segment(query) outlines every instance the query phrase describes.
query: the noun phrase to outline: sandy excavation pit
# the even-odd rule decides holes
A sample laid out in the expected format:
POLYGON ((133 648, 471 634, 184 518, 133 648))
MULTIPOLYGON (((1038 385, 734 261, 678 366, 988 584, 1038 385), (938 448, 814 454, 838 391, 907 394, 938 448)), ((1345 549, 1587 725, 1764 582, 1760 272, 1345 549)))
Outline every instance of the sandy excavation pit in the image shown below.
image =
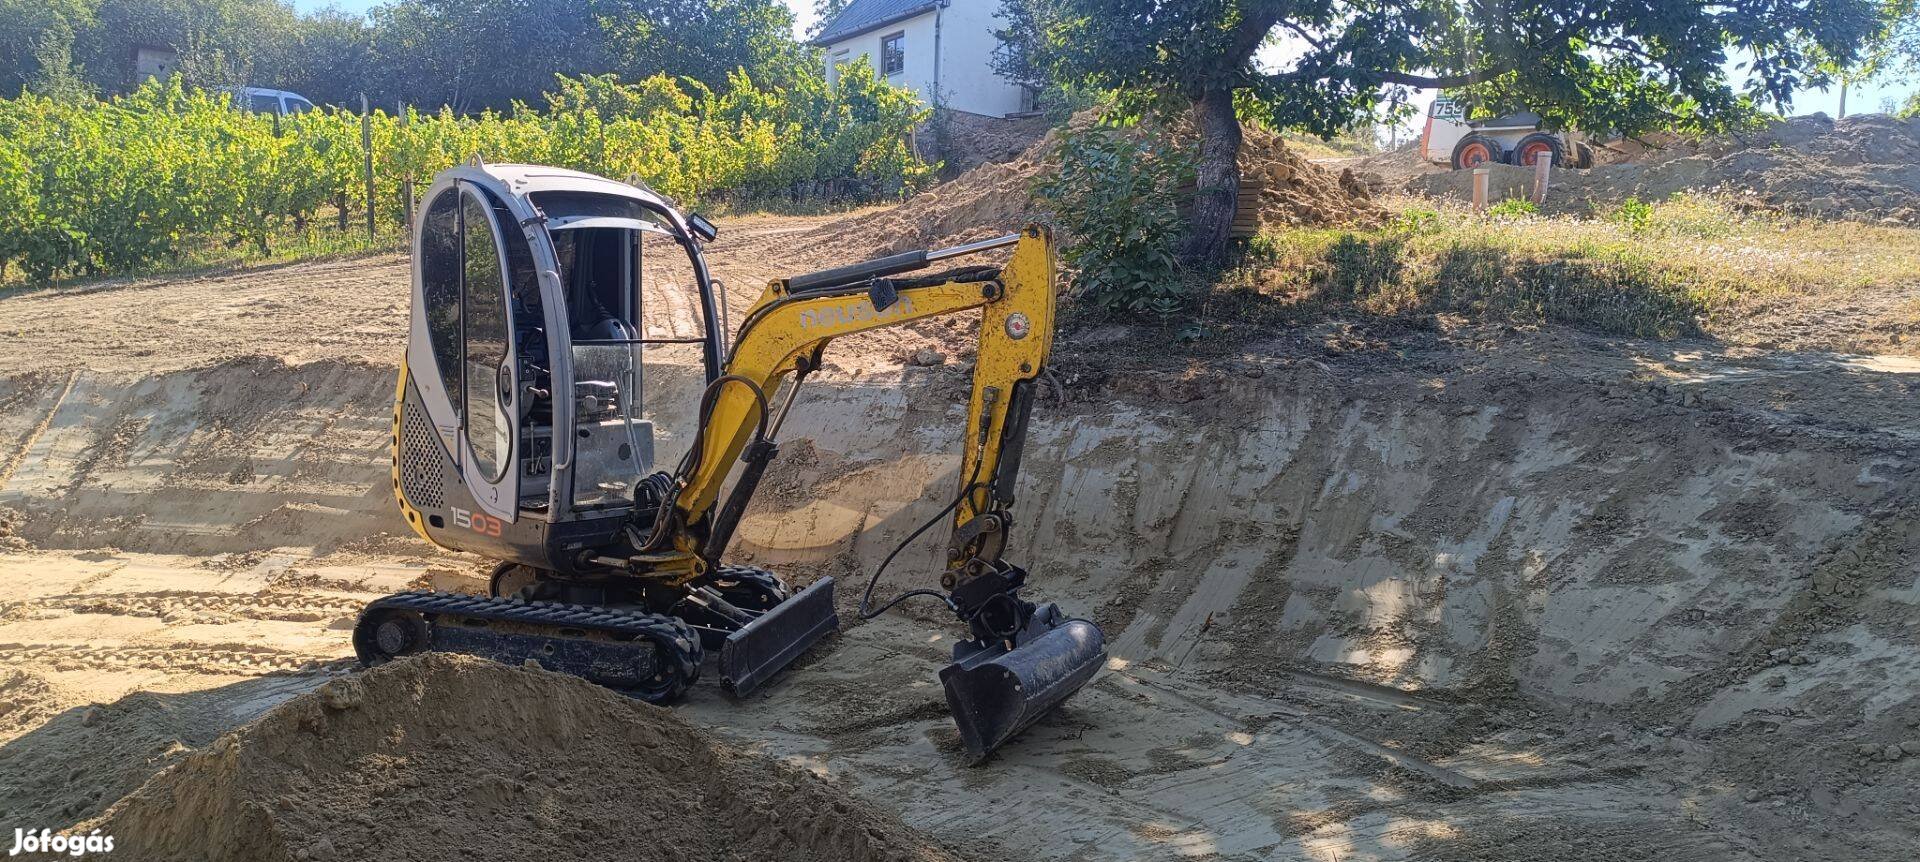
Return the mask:
MULTIPOLYGON (((474 588, 480 561, 436 552, 415 540, 391 512, 385 445, 398 323, 356 329, 348 357, 319 359, 289 332, 294 308, 376 309, 400 291, 351 266, 267 270, 284 313, 188 316, 162 337, 118 328, 98 354, 59 347, 39 322, 96 306, 105 295, 171 314, 200 304, 205 282, 150 282, 77 296, 55 293, 0 298, 0 812, 52 828, 105 825, 159 855, 217 838, 229 858, 711 858, 698 854, 723 844, 756 852, 786 840, 817 858, 1907 860, 1920 838, 1920 363, 1900 359, 1599 341, 1567 333, 1507 334, 1498 344, 1412 340, 1353 352, 1281 340, 1244 357, 1196 367, 1139 368, 1116 357, 1135 351, 1090 332, 1063 341, 1060 392, 1037 408, 1013 556, 1028 564, 1045 597, 1098 620, 1115 661, 1093 684, 987 765, 964 768, 934 677, 958 627, 927 609, 847 626, 761 694, 732 702, 706 682, 667 715, 511 668, 434 667, 360 676, 350 669, 347 627, 360 602, 413 584, 474 588), (783 832, 671 833, 685 857, 634 850, 646 824, 626 821, 688 801, 643 794, 637 785, 694 765, 713 812, 776 810, 782 828, 822 820, 877 827, 886 840, 855 829, 806 843, 783 832), (367 697, 353 709, 328 709, 321 687, 358 679, 367 697), (733 780, 755 756, 814 775, 733 780), (205 836, 182 832, 177 818, 194 805, 219 814, 205 836), (444 826, 446 839, 387 843, 383 829, 444 826), (642 756, 651 739, 688 758, 671 768, 642 756), (428 755, 455 754, 468 766, 449 776, 428 755), (235 328, 260 328, 251 354, 235 328)), ((804 581, 858 577, 946 501, 966 374, 958 362, 935 368, 898 368, 899 340, 876 339, 828 353, 833 362, 789 421, 789 441, 745 523, 739 557, 804 581)), ((936 563, 931 545, 896 562, 883 591, 921 584, 936 563)), ((659 373, 660 399, 687 404, 690 374, 659 373)), ((224 276, 220 292, 247 291, 248 276, 224 276)), ((748 242, 787 242, 779 227, 748 242)))

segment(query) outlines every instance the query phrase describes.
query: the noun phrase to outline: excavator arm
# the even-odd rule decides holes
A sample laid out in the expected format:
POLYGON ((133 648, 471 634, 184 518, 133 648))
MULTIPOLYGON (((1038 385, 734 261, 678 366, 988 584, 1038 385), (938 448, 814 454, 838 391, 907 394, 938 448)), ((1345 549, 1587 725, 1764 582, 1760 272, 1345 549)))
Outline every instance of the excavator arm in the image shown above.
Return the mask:
MULTIPOLYGON (((1104 636, 1090 621, 1066 618, 1054 604, 1037 605, 1019 597, 1027 572, 1002 559, 1036 380, 1045 370, 1054 331, 1053 253, 1047 231, 1031 225, 1019 234, 947 250, 907 254, 772 283, 748 312, 725 370, 702 399, 702 430, 681 473, 669 520, 675 550, 699 560, 698 567, 716 566, 776 447, 775 436, 806 375, 818 369, 825 346, 837 337, 975 309, 981 310, 979 342, 968 409, 946 569, 939 578, 944 594, 923 588, 907 594, 939 596, 969 629, 970 637, 955 643, 954 661, 939 674, 963 742, 976 759, 982 758, 1084 685, 1105 661, 1104 636), (894 278, 942 260, 1011 245, 1015 250, 1004 268, 978 267, 917 279, 894 278), (716 508, 722 486, 736 459, 744 465, 730 497, 716 508), (783 376, 794 377, 778 407, 769 403, 783 376)), ((751 626, 734 642, 775 644, 774 653, 744 646, 739 656, 722 655, 723 673, 742 678, 791 660, 781 649, 807 640, 781 632, 756 633, 751 626)), ((861 603, 861 616, 871 618, 892 605, 870 608, 872 583, 861 603)), ((831 596, 800 594, 794 602, 831 603, 831 596)), ((792 618, 803 621, 820 615, 796 610, 792 618)), ((779 625, 771 613, 754 626, 779 625)))
POLYGON ((1036 225, 1019 234, 932 253, 918 252, 855 267, 773 282, 747 313, 723 373, 702 403, 702 431, 680 479, 671 515, 679 528, 675 548, 711 563, 719 559, 776 446, 773 440, 806 375, 817 369, 826 344, 843 336, 976 309, 982 317, 960 472, 964 486, 954 512, 954 544, 943 586, 949 588, 999 562, 1035 380, 1045 368, 1055 328, 1051 238, 1036 225), (1003 268, 975 268, 921 279, 892 278, 906 267, 1011 245, 1016 250, 1003 268), (746 465, 726 505, 718 505, 722 485, 736 460, 746 465), (777 408, 767 403, 787 376, 793 378, 777 408))

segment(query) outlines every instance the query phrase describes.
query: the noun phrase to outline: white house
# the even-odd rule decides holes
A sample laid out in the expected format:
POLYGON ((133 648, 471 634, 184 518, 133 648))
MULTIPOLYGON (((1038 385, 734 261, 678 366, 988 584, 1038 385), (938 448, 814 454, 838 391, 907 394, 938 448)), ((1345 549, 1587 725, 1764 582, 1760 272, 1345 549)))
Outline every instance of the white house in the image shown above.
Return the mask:
POLYGON ((843 66, 865 55, 876 72, 894 84, 917 90, 928 105, 999 118, 1031 108, 1031 99, 1023 88, 994 74, 989 61, 999 42, 993 32, 1004 24, 997 14, 1001 0, 854 0, 813 39, 826 50, 828 83, 836 86, 843 66))

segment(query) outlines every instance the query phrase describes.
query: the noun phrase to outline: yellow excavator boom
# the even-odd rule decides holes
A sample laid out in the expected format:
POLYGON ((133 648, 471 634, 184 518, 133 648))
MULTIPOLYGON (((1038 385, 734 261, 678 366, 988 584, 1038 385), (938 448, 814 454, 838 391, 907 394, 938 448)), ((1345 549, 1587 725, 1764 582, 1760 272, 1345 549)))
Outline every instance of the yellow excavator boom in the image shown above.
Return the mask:
MULTIPOLYGON (((965 489, 954 515, 955 530, 963 532, 993 507, 992 488, 969 477, 994 477, 1002 459, 1004 441, 1018 445, 1020 434, 1007 435, 1009 419, 1025 423, 1013 394, 1017 385, 1036 379, 1045 368, 1054 333, 1053 253, 1049 233, 1037 225, 1018 234, 967 248, 981 251, 996 244, 1015 246, 1010 261, 996 273, 977 270, 952 280, 923 279, 891 285, 891 294, 877 303, 872 282, 795 290, 787 279, 773 281, 748 311, 703 424, 693 469, 686 473, 673 507, 684 526, 697 529, 709 522, 730 467, 746 453, 762 423, 769 398, 788 374, 796 377, 766 434, 772 436, 798 393, 800 378, 818 368, 819 356, 830 341, 843 336, 976 309, 983 310, 960 471, 961 480, 977 487, 965 489)), ((717 558, 721 549, 684 531, 678 538, 679 551, 717 558)))

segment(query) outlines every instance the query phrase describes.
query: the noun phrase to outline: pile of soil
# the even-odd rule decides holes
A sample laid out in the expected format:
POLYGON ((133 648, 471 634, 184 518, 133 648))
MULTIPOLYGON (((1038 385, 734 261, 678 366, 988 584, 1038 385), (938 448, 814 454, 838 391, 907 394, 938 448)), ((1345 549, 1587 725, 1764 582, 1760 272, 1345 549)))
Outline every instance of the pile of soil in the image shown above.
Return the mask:
POLYGON ((1260 227, 1373 223, 1385 217, 1384 211, 1374 203, 1366 183, 1352 169, 1341 169, 1336 173, 1309 160, 1287 145, 1281 137, 1261 129, 1245 127, 1239 161, 1242 178, 1242 195, 1258 194, 1257 220, 1260 227))
MULTIPOLYGON (((1057 167, 1054 154, 1060 142, 1060 129, 1054 129, 1010 161, 984 164, 888 209, 833 223, 814 232, 822 242, 878 243, 862 247, 880 255, 951 245, 1002 235, 1030 222, 1049 220, 1043 206, 1032 194, 1036 180, 1057 167)), ((1279 136, 1250 126, 1244 132, 1239 164, 1244 181, 1260 180, 1258 215, 1259 225, 1325 225, 1369 222, 1384 216, 1360 178, 1349 171, 1332 172, 1295 153, 1279 136)), ((1065 125, 1067 129, 1089 128, 1098 120, 1091 111, 1077 115, 1065 125)), ((1172 133, 1185 139, 1192 133, 1177 129, 1172 133)))
POLYGON ((1417 137, 1413 140, 1374 154, 1346 161, 1376 194, 1402 190, 1419 177, 1448 170, 1445 166, 1430 162, 1423 156, 1424 142, 1417 137))
POLYGON ((569 677, 458 656, 428 655, 337 680, 287 703, 187 757, 75 831, 115 835, 117 850, 145 860, 474 859, 801 860, 884 862, 955 859, 891 818, 859 805, 809 773, 717 744, 677 715, 569 677))
POLYGON ((0 675, 0 737, 9 741, 0 750, 0 808, 24 824, 58 827, 92 817, 163 770, 214 739, 219 715, 235 708, 232 703, 215 706, 198 697, 140 691, 114 702, 64 707, 74 693, 56 691, 42 675, 23 670, 0 675))
MULTIPOLYGON (((1557 171, 1547 210, 1582 213, 1627 199, 1660 200, 1680 191, 1723 194, 1761 209, 1816 217, 1920 224, 1920 118, 1905 120, 1879 114, 1858 115, 1837 121, 1818 114, 1774 122, 1758 133, 1691 140, 1669 137, 1619 145, 1627 161, 1583 171, 1557 171)), ((1433 196, 1464 199, 1471 194, 1471 172, 1451 171, 1413 177, 1409 189, 1433 196)), ((1494 165, 1492 186, 1494 198, 1524 195, 1531 183, 1531 169, 1494 165)))
POLYGON ((1012 118, 998 118, 945 109, 936 109, 935 130, 931 136, 935 151, 932 155, 942 162, 942 178, 952 178, 982 165, 1016 160, 1049 130, 1050 124, 1046 117, 1038 115, 1012 118))

